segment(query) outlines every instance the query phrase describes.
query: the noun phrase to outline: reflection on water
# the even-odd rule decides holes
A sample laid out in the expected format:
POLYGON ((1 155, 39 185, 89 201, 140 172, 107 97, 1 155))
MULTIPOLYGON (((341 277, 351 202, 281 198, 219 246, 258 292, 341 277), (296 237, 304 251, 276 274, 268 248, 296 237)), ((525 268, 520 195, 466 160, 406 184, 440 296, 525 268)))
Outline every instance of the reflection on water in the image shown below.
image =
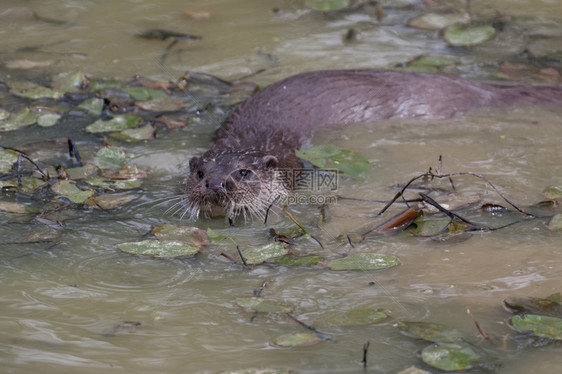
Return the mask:
MULTIPOLYGON (((360 362, 364 342, 370 341, 369 369, 375 372, 394 372, 420 362, 416 354, 426 343, 400 335, 392 325, 398 319, 447 323, 456 326, 479 342, 480 338, 465 310, 467 306, 486 329, 500 338, 511 331, 499 323, 508 318, 500 300, 513 295, 543 297, 560 290, 560 234, 546 230, 544 219, 525 222, 497 232, 476 233, 459 243, 440 243, 412 237, 372 237, 354 249, 334 238, 369 222, 381 206, 341 202, 331 209, 332 220, 318 229, 315 207, 298 206, 291 210, 326 247, 321 250, 315 241, 301 242, 294 251, 336 257, 359 250, 398 255, 401 266, 382 272, 330 272, 320 268, 299 269, 262 265, 248 270, 226 260, 220 252, 235 253, 235 243, 227 241, 194 258, 167 260, 133 256, 117 251, 116 243, 142 239, 156 224, 185 223, 165 213, 167 207, 157 201, 177 194, 187 158, 207 147, 214 126, 203 126, 164 133, 148 143, 123 145, 150 174, 135 202, 111 212, 75 210, 54 243, 14 244, 38 223, 2 213, 0 253, 1 304, 0 329, 0 362, 5 372, 73 373, 78 372, 214 372, 251 367, 288 367, 303 373, 363 372, 360 362), (253 315, 235 305, 235 297, 248 297, 267 280, 263 297, 294 306, 294 315, 309 325, 324 312, 370 307, 388 310, 392 319, 369 327, 327 327, 321 331, 337 341, 296 349, 278 349, 270 343, 278 336, 304 330, 289 319, 278 315, 253 315)), ((363 15, 330 21, 318 16, 301 16, 296 1, 153 1, 87 2, 73 0, 26 2, 7 0, 0 5, 0 16, 12 8, 26 6, 46 17, 70 22, 66 24, 33 21, 24 17, 0 18, 3 62, 21 58, 49 62, 49 66, 15 74, 44 77, 65 70, 81 70, 94 76, 129 77, 138 73, 170 80, 190 69, 207 71, 229 79, 267 68, 256 80, 264 84, 297 71, 341 67, 387 67, 426 51, 449 53, 470 63, 491 57, 478 55, 478 49, 461 57, 446 49, 435 35, 413 32, 399 25, 405 21, 389 11, 388 27, 370 25, 362 34, 367 43, 341 49, 340 31, 367 17, 363 15), (134 38, 134 33, 151 28, 168 28, 205 37, 202 41, 178 46, 164 67, 157 65, 166 44, 134 38), (204 7, 212 11, 209 21, 185 18, 183 9, 204 7), (287 10, 276 17, 271 8, 287 10)), ((327 133, 316 139, 363 152, 377 166, 362 182, 344 180, 341 193, 349 197, 389 199, 396 191, 389 187, 403 182, 435 165, 442 154, 445 171, 474 171, 485 175, 515 202, 525 207, 540 200, 543 187, 562 183, 560 110, 489 111, 439 123, 391 121, 327 133)), ((507 349, 500 353, 501 373, 555 372, 562 363, 557 345, 531 350, 507 349)), ((222 219, 198 221, 197 226, 235 233, 239 246, 269 242, 267 228, 258 222, 229 227, 222 219)), ((562 18, 561 9, 544 0, 539 2, 521 1, 521 9, 508 4, 513 12, 562 18)), ((480 193, 485 201, 499 201, 498 196, 478 180, 462 178, 456 186, 480 193)), ((1 134, 15 144, 50 135, 45 129, 42 133, 1 134)), ((270 224, 281 230, 294 227, 282 214, 272 216, 270 224)), ((498 8, 507 9, 503 0, 498 8)), ((404 17, 414 14, 409 8, 404 17)))

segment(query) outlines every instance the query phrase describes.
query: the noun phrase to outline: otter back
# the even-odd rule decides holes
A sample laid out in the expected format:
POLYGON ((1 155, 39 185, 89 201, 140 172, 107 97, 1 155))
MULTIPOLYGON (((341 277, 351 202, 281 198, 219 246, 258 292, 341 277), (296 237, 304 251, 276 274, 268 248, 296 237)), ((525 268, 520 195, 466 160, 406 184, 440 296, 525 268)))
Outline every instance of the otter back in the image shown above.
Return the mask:
POLYGON ((472 109, 494 106, 562 105, 562 87, 522 86, 504 86, 488 84, 445 75, 390 71, 366 70, 335 70, 302 73, 273 84, 241 103, 228 117, 216 133, 213 144, 202 157, 194 157, 190 162, 190 173, 186 182, 185 213, 196 218, 200 212, 225 214, 230 218, 239 214, 259 215, 276 200, 289 194, 293 186, 281 179, 280 169, 297 168, 301 165, 294 152, 315 131, 324 127, 374 121, 393 118, 444 119, 472 109))

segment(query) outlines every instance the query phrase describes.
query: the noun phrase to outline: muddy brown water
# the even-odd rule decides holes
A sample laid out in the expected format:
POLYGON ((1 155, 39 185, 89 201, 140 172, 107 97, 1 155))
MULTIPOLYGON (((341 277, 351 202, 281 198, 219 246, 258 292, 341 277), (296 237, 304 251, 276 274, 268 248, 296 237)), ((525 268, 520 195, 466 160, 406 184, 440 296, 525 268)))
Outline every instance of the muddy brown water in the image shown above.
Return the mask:
MULTIPOLYGON (((400 335, 391 324, 401 319, 451 324, 477 341, 481 340, 465 310, 469 308, 482 325, 498 337, 511 333, 502 323, 509 317, 500 304, 507 296, 549 296, 562 286, 561 233, 547 230, 544 220, 534 220, 492 233, 474 233, 465 241, 439 243, 431 240, 398 236, 370 238, 353 249, 335 240, 338 235, 369 225, 381 205, 341 201, 330 209, 332 220, 318 228, 316 208, 296 205, 291 211, 326 245, 322 251, 314 242, 303 242, 296 251, 334 257, 359 251, 397 255, 402 265, 382 272, 332 272, 324 269, 258 266, 248 271, 218 256, 222 248, 210 247, 209 254, 187 259, 163 260, 133 256, 117 251, 117 243, 138 240, 156 224, 187 222, 165 213, 167 206, 155 202, 177 194, 188 157, 206 149, 215 123, 164 133, 150 142, 124 146, 150 174, 135 202, 113 212, 78 210, 69 218, 57 244, 9 245, 36 226, 1 215, 0 364, 4 373, 192 372, 211 373, 244 368, 282 367, 303 373, 360 373, 363 343, 370 341, 369 372, 396 372, 411 365, 423 366, 417 354, 427 343, 400 335), (311 323, 324 312, 370 307, 387 309, 393 317, 384 323, 365 327, 329 327, 321 330, 336 340, 302 348, 277 348, 271 343, 277 336, 303 330, 283 317, 259 315, 251 322, 252 314, 234 305, 235 297, 247 297, 266 280, 265 298, 292 305, 301 320, 311 323), (140 322, 140 327, 123 321, 140 322)), ((171 81, 188 70, 199 70, 232 80, 266 67, 254 80, 262 85, 299 71, 323 68, 388 67, 422 53, 439 53, 460 60, 466 76, 486 77, 488 72, 478 68, 516 51, 518 40, 498 40, 461 54, 447 48, 435 33, 416 31, 400 26, 415 10, 388 11, 387 25, 363 26, 361 43, 342 46, 341 36, 348 27, 368 21, 368 16, 353 14, 335 20, 298 12, 300 1, 118 1, 5 1, 0 6, 1 62, 25 58, 49 64, 31 73, 3 70, 3 74, 50 76, 62 71, 80 70, 93 76, 128 78, 137 73, 171 81), (165 28, 203 36, 203 41, 176 45, 163 67, 158 62, 167 43, 137 39, 131 35, 150 28, 165 28), (62 25, 28 19, 26 9, 70 24, 62 25), (210 11, 210 19, 192 20, 181 13, 187 9, 210 11)), ((541 200, 544 187, 562 184, 562 110, 517 108, 510 110, 488 110, 445 121, 391 121, 326 132, 313 141, 333 144, 365 154, 375 167, 362 181, 340 180, 340 194, 350 197, 388 199, 396 192, 391 187, 435 166, 441 154, 445 172, 470 171, 485 175, 515 203, 525 207, 541 200)), ((553 344, 537 349, 495 349, 499 373, 557 372, 562 364, 559 345, 553 344)), ((267 228, 291 229, 294 225, 281 215, 273 215, 267 227, 255 221, 229 228, 222 219, 196 221, 196 226, 233 233, 241 246, 268 242, 267 228)), ((473 2, 473 6, 484 8, 492 4, 506 14, 539 16, 562 21, 562 8, 557 0, 498 1, 473 2)), ((459 188, 481 194, 485 201, 501 202, 497 195, 477 179, 462 178, 454 180, 459 188)), ((1 144, 19 145, 49 134, 24 130, 2 135, 1 144)), ((497 223, 494 217, 475 216, 490 225, 497 223)), ((536 39, 532 47, 540 49, 543 41, 536 39)))

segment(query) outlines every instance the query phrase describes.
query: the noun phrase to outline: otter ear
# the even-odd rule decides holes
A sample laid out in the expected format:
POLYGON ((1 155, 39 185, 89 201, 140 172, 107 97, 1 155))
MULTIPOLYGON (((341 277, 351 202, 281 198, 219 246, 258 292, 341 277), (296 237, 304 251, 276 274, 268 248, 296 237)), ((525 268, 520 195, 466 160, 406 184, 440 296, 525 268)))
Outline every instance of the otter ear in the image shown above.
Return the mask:
POLYGON ((199 169, 202 164, 202 158, 200 157, 192 157, 189 162, 190 170, 193 171, 199 169))
POLYGON ((267 155, 262 158, 262 165, 263 165, 267 168, 274 168, 278 166, 279 162, 277 158, 275 156, 271 155, 267 155))

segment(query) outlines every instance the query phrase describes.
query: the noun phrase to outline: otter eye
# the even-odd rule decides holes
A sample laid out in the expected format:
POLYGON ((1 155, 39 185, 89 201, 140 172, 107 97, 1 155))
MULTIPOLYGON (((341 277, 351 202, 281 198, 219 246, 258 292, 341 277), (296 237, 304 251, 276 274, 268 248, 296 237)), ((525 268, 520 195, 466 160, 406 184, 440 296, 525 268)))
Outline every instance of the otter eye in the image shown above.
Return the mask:
POLYGON ((199 179, 203 179, 204 175, 204 172, 199 170, 198 172, 197 170, 197 175, 199 179))
POLYGON ((249 175, 250 174, 250 170, 246 169, 241 169, 240 168, 239 173, 241 177, 245 177, 249 175))

